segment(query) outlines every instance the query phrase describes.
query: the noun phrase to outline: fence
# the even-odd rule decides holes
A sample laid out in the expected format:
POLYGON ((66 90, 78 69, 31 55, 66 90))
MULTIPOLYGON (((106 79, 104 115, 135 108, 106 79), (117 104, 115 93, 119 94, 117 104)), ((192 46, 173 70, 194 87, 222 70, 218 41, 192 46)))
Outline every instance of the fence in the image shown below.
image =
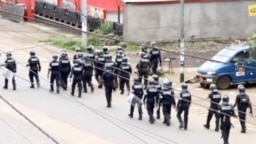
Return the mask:
POLYGON ((3 3, 2 12, 2 16, 3 18, 18 22, 20 22, 24 21, 24 19, 25 5, 23 4, 15 4, 7 3, 3 3))

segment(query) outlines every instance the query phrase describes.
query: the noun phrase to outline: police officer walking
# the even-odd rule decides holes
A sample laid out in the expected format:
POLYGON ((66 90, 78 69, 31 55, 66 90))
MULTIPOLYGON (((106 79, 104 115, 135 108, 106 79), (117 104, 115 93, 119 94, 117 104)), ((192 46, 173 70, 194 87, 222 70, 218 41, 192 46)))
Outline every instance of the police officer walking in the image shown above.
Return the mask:
POLYGON ((93 63, 92 64, 95 62, 95 58, 94 47, 91 45, 87 47, 87 53, 86 54, 88 58, 89 56, 89 60, 93 63))
POLYGON ((102 81, 103 79, 102 83, 104 84, 105 90, 105 94, 107 102, 107 107, 109 108, 111 107, 112 95, 112 90, 114 90, 115 92, 116 88, 116 76, 117 75, 113 74, 113 70, 112 67, 108 66, 107 66, 105 71, 103 72, 102 77, 102 81))
POLYGON ((29 77, 31 84, 30 88, 34 88, 34 77, 36 80, 38 88, 40 85, 39 81, 39 77, 38 72, 42 71, 41 70, 41 66, 40 61, 38 57, 36 57, 35 51, 31 50, 30 53, 30 59, 29 57, 27 66, 29 66, 29 77))
POLYGON ((99 85, 98 84, 98 88, 102 88, 101 81, 100 83, 101 79, 102 76, 103 72, 103 71, 105 64, 105 59, 103 55, 103 52, 102 51, 98 51, 97 53, 97 57, 95 63, 95 68, 94 66, 95 70, 95 78, 99 85))
POLYGON ((76 47, 75 50, 76 53, 74 54, 73 59, 73 63, 78 62, 74 60, 80 59, 84 58, 83 57, 82 51, 80 47, 76 47))
POLYGON ((180 129, 184 128, 184 130, 187 130, 188 122, 188 118, 190 105, 192 100, 192 96, 190 92, 188 91, 188 87, 186 83, 183 83, 181 86, 182 90, 180 94, 180 99, 178 100, 177 107, 177 117, 179 121, 180 125, 179 127, 180 129), (182 121, 181 115, 184 111, 184 118, 182 121))
POLYGON ((163 106, 163 108, 164 122, 162 122, 168 126, 170 125, 171 111, 172 104, 175 109, 176 105, 174 93, 173 89, 169 86, 170 82, 167 80, 165 80, 163 84, 163 89, 160 94, 160 102, 163 106))
POLYGON ((149 121, 152 125, 155 121, 155 119, 153 115, 154 115, 154 110, 156 102, 156 98, 157 100, 159 96, 159 93, 156 87, 156 82, 152 80, 153 81, 149 81, 149 86, 146 91, 145 95, 143 99, 143 101, 144 105, 146 101, 146 106, 149 117, 149 121))
POLYGON ((116 56, 115 61, 117 68, 119 68, 122 63, 122 60, 124 56, 123 57, 122 52, 118 52, 116 56))
MULTIPOLYGON (((159 93, 160 91, 161 93, 162 87, 161 89, 161 84, 159 82, 159 76, 157 74, 153 74, 152 77, 153 79, 156 83, 156 87, 159 93)), ((157 118, 158 119, 160 119, 160 112, 161 106, 160 99, 156 99, 157 107, 157 112, 156 110, 157 118)))
POLYGON ((60 64, 58 60, 58 56, 56 55, 54 55, 53 58, 54 59, 50 62, 49 67, 47 78, 49 78, 49 74, 50 76, 50 92, 53 92, 54 90, 54 81, 56 84, 56 91, 59 95, 59 82, 60 68, 60 64))
POLYGON ((129 62, 128 61, 127 57, 124 57, 122 61, 122 63, 120 67, 118 68, 120 69, 119 72, 119 78, 121 94, 125 93, 124 92, 124 86, 125 84, 128 91, 129 94, 130 90, 130 78, 132 71, 131 65, 127 63, 129 62))
POLYGON ((88 55, 84 57, 84 67, 83 82, 84 92, 87 93, 87 84, 90 86, 92 94, 94 92, 94 88, 92 83, 93 67, 93 62, 91 61, 89 56, 88 55))
POLYGON ((222 103, 219 108, 220 127, 221 128, 222 136, 224 143, 225 144, 229 144, 229 139, 230 129, 232 125, 230 116, 232 116, 236 117, 233 107, 230 103, 229 105, 229 97, 226 95, 224 95, 222 99, 222 103))
POLYGON ((136 69, 137 68, 141 84, 142 82, 142 77, 144 77, 144 85, 146 90, 148 83, 148 79, 147 81, 151 65, 150 64, 149 58, 147 54, 145 54, 143 55, 142 56, 139 63, 136 65, 136 69))
POLYGON ((70 73, 71 69, 71 65, 70 61, 66 52, 64 52, 64 54, 63 52, 59 61, 60 65, 60 79, 61 87, 65 90, 67 90, 68 81, 68 77, 70 73))
POLYGON ((219 104, 221 100, 221 94, 219 93, 215 84, 211 84, 210 86, 211 92, 208 97, 210 100, 210 107, 209 109, 207 118, 206 122, 207 123, 203 126, 208 129, 210 128, 210 122, 212 118, 213 115, 215 115, 215 120, 216 118, 215 124, 216 122, 215 131, 218 132, 219 130, 219 117, 218 119, 219 113, 218 115, 219 104))
POLYGON ((241 128, 242 128, 241 133, 246 133, 246 116, 247 108, 250 108, 250 112, 252 115, 253 111, 252 113, 252 107, 249 97, 246 93, 245 91, 245 87, 243 85, 239 85, 238 88, 239 89, 239 93, 236 98, 236 100, 234 106, 235 108, 237 105, 238 109, 238 115, 240 120, 241 128))
POLYGON ((82 95, 82 82, 84 70, 84 66, 82 61, 78 59, 74 61, 76 62, 75 63, 71 70, 70 79, 74 78, 73 79, 72 82, 71 91, 71 95, 74 96, 75 90, 76 85, 78 85, 78 97, 80 98, 82 95))
POLYGON ((156 43, 154 42, 152 42, 151 45, 153 48, 150 52, 149 55, 150 53, 150 60, 152 68, 152 71, 155 75, 157 72, 158 65, 159 63, 161 67, 162 64, 161 55, 161 53, 156 43))
MULTIPOLYGON (((12 54, 11 52, 7 52, 6 55, 5 65, 6 69, 8 69, 10 72, 15 73, 17 72, 17 68, 15 59, 13 59, 12 54)), ((12 78, 13 90, 16 90, 16 83, 14 75, 13 76, 12 78)), ((5 79, 5 84, 3 88, 6 89, 8 89, 8 81, 9 81, 7 77, 5 79)))
MULTIPOLYGON (((143 93, 143 88, 139 80, 139 78, 134 78, 134 82, 132 86, 132 93, 141 100, 142 100, 144 92, 143 93)), ((142 120, 142 104, 139 104, 138 106, 137 104, 139 116, 139 120, 142 120)), ((131 105, 130 108, 130 110, 129 117, 133 118, 133 114, 134 112, 135 106, 131 105)))

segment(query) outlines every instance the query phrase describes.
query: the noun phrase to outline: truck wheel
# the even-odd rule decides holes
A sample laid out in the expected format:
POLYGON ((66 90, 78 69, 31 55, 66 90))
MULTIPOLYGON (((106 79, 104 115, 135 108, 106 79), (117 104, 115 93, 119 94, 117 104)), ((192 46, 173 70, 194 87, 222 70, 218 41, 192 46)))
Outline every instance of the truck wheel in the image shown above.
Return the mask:
POLYGON ((217 87, 220 89, 228 89, 231 85, 231 79, 227 76, 224 76, 220 77, 217 81, 217 87))

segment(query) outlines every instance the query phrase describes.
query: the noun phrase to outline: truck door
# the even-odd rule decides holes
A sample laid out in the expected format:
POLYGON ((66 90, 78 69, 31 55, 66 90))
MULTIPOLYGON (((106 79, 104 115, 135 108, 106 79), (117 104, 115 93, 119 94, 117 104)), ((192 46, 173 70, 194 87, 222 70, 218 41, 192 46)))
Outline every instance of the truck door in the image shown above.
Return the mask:
POLYGON ((239 52, 232 60, 231 62, 234 64, 233 82, 236 83, 238 83, 251 82, 253 74, 252 74, 254 71, 253 66, 253 62, 249 61, 249 52, 246 50, 239 52))

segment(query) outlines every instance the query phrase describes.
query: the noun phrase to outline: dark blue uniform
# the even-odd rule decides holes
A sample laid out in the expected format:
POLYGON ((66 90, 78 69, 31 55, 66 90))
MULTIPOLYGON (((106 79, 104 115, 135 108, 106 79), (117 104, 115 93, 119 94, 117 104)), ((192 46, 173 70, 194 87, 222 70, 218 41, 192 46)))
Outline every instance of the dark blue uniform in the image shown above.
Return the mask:
POLYGON ((107 102, 107 107, 111 108, 109 107, 111 107, 112 95, 112 90, 115 90, 116 88, 116 76, 113 72, 110 67, 106 67, 108 68, 103 72, 102 77, 103 82, 105 89, 105 94, 107 102))
POLYGON ((41 66, 39 58, 34 55, 32 55, 28 60, 28 62, 27 67, 28 65, 30 69, 29 74, 29 78, 31 83, 31 87, 29 88, 34 88, 34 79, 35 77, 38 86, 40 86, 38 72, 42 71, 41 70, 41 66))
POLYGON ((141 83, 142 81, 142 77, 144 77, 144 84, 145 88, 147 88, 148 82, 148 77, 150 69, 150 62, 148 58, 146 57, 145 57, 141 59, 139 63, 138 63, 136 67, 138 70, 140 81, 141 83))
POLYGON ((229 137, 231 126, 232 126, 231 119, 230 117, 232 116, 236 116, 234 112, 233 106, 232 105, 227 103, 222 103, 224 104, 220 105, 219 110, 220 126, 222 134, 222 137, 224 141, 224 144, 229 144, 228 139, 229 141, 229 137))
POLYGON ((58 60, 57 59, 53 60, 51 63, 50 61, 48 75, 51 74, 50 77, 50 91, 53 92, 54 90, 54 81, 55 81, 57 89, 57 93, 59 93, 59 84, 60 68, 60 64, 58 60))
POLYGON ((78 85, 78 97, 81 97, 82 93, 82 81, 83 77, 84 67, 81 63, 77 62, 76 63, 73 67, 72 66, 70 78, 74 77, 73 78, 71 89, 71 95, 74 96, 75 90, 76 85, 78 85))
POLYGON ((147 107, 147 111, 149 116, 149 120, 151 124, 154 123, 155 119, 153 115, 154 115, 154 110, 156 102, 156 98, 157 100, 159 96, 159 91, 157 89, 155 85, 155 82, 150 82, 149 85, 150 85, 149 88, 147 88, 143 101, 145 103, 146 100, 147 107))
POLYGON ((218 116, 219 116, 218 114, 219 104, 221 100, 221 95, 218 91, 217 89, 213 89, 211 93, 210 93, 208 97, 210 100, 210 107, 209 109, 207 118, 206 123, 204 126, 205 127, 208 129, 210 128, 210 122, 212 118, 212 117, 214 114, 216 119, 215 123, 216 123, 215 131, 219 131, 219 120, 218 116))
POLYGON ((162 92, 161 90, 160 97, 160 103, 161 103, 163 107, 162 112, 163 110, 164 122, 162 122, 168 126, 170 125, 171 112, 171 108, 172 104, 175 108, 176 105, 174 93, 173 89, 168 88, 164 88, 162 92))
POLYGON ((130 92, 130 78, 132 71, 132 69, 130 65, 126 63, 122 64, 119 68, 119 80, 121 81, 119 81, 121 93, 122 95, 124 92, 124 85, 126 85, 127 91, 130 92))
POLYGON ((91 88, 91 92, 95 91, 94 90, 93 84, 92 83, 93 67, 93 62, 88 59, 88 60, 85 61, 84 66, 84 73, 83 82, 84 92, 88 93, 87 92, 87 83, 91 88))
POLYGON ((69 58, 67 56, 63 56, 60 60, 59 63, 60 61, 60 79, 61 85, 64 90, 67 90, 68 81, 68 77, 71 71, 71 64, 69 58))
MULTIPOLYGON (((10 71, 14 73, 18 72, 17 71, 17 68, 15 59, 12 58, 10 53, 10 55, 7 54, 7 59, 5 61, 5 67, 10 71)), ((13 90, 16 90, 16 83, 14 75, 12 78, 13 90)), ((9 79, 5 78, 5 84, 3 88, 6 89, 8 89, 8 80, 9 79)))
POLYGON ((100 84, 99 85, 98 87, 101 88, 102 86, 100 83, 101 78, 104 70, 105 62, 105 58, 102 56, 104 55, 98 54, 98 57, 96 58, 95 65, 95 77, 96 81, 100 84))
POLYGON ((152 49, 154 50, 151 50, 149 54, 150 54, 150 60, 152 68, 152 71, 155 75, 157 72, 158 65, 160 62, 160 67, 162 62, 161 59, 161 54, 160 50, 156 49, 152 49))
MULTIPOLYGON (((132 86, 132 93, 137 97, 140 99, 144 98, 143 97, 144 91, 143 93, 143 88, 140 82, 139 83, 139 79, 135 79, 134 82, 134 84, 132 86)), ((142 104, 141 104, 139 105, 138 106, 139 120, 142 120, 142 104)), ((130 113, 129 115, 132 119, 133 117, 133 115, 135 106, 133 105, 131 105, 130 108, 130 113)))
POLYGON ((245 93, 245 89, 243 85, 242 87, 239 88, 239 93, 236 98, 236 103, 235 101, 234 108, 237 104, 238 111, 238 115, 240 120, 241 128, 242 128, 241 133, 246 133, 246 117, 247 109, 250 108, 250 112, 252 115, 252 107, 251 102, 249 96, 245 93))
POLYGON ((180 94, 180 99, 178 100, 177 109, 177 117, 179 121, 180 125, 180 129, 183 128, 186 130, 187 129, 188 121, 189 110, 192 98, 192 97, 191 93, 187 90, 187 88, 184 89, 183 88, 180 94), (184 111, 184 121, 182 120, 181 115, 184 111))

